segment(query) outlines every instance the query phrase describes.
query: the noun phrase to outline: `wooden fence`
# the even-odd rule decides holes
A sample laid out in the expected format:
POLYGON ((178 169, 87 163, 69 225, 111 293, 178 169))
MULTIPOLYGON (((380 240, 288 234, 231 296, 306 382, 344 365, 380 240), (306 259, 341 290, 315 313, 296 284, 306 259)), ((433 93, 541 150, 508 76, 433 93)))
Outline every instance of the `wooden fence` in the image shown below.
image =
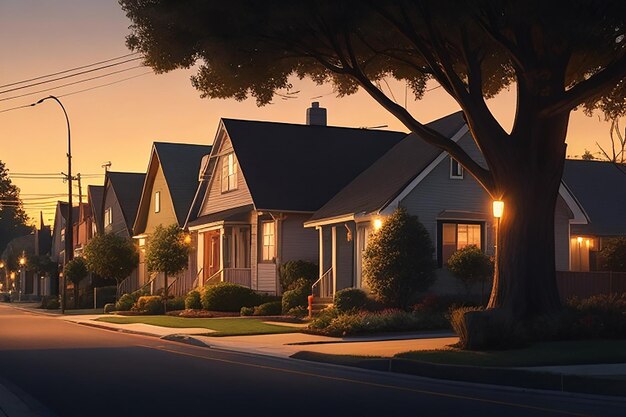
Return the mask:
POLYGON ((618 294, 626 292, 626 273, 620 272, 584 272, 562 271, 557 271, 557 283, 561 299, 565 300, 572 297, 587 298, 591 296, 603 294, 618 294))

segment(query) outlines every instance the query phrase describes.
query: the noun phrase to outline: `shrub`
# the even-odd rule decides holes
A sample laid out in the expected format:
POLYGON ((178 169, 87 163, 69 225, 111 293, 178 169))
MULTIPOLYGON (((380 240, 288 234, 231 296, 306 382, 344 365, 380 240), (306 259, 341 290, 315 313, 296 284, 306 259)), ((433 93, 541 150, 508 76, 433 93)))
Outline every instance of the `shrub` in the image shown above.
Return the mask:
POLYGON ((368 305, 368 295, 362 290, 354 288, 348 288, 339 291, 335 294, 333 302, 335 307, 339 312, 343 313, 358 310, 366 309, 368 305))
POLYGON ((281 301, 274 301, 262 304, 254 308, 254 316, 273 316, 280 315, 282 311, 282 305, 281 301))
POLYGON ((177 297, 171 298, 167 300, 167 311, 175 311, 184 310, 185 308, 185 298, 181 296, 177 297))
POLYGON ((454 308, 450 311, 450 324, 459 337, 459 342, 457 346, 462 349, 474 350, 489 349, 506 349, 524 346, 528 343, 528 337, 523 323, 519 322, 513 322, 496 309, 483 311, 482 307, 460 307, 454 308))
POLYGON ((184 301, 186 310, 187 309, 195 309, 193 310, 201 309, 202 307, 201 299, 201 295, 199 291, 193 290, 187 294, 184 301))
POLYGON ((364 255, 364 277, 373 295, 388 306, 406 308, 416 292, 424 291, 432 285, 435 279, 433 255, 434 249, 428 232, 415 216, 410 216, 404 208, 399 208, 386 220, 381 229, 372 236, 364 255))
POLYGON ((238 285, 224 282, 211 287, 207 288, 201 298, 203 309, 213 311, 226 311, 239 312, 242 307, 253 307, 260 304, 260 296, 251 289, 238 285))
POLYGON ((240 311, 240 315, 243 316, 251 316, 254 314, 255 310, 255 308, 251 307, 242 307, 240 311))
POLYGON ((113 303, 106 303, 104 307, 104 313, 107 314, 115 311, 115 304, 113 303))
POLYGON ((46 305, 46 309, 53 310, 59 309, 60 308, 60 304, 58 299, 55 297, 48 300, 46 305))
POLYGON ((282 312, 285 313, 296 307, 308 307, 308 297, 311 293, 311 288, 308 281, 305 279, 300 279, 295 282, 296 287, 291 290, 285 291, 282 298, 282 312))
POLYGON ((425 330, 439 329, 447 327, 447 322, 444 316, 440 314, 425 314, 413 313, 395 309, 389 309, 378 312, 371 312, 363 311, 348 313, 341 313, 334 309, 326 309, 309 325, 309 329, 317 333, 332 336, 343 336, 368 333, 425 330))
POLYGON ((140 296, 132 310, 137 311, 148 314, 163 314, 163 299, 159 296, 140 296))
POLYGON ((130 311, 138 299, 131 294, 123 294, 116 303, 114 308, 118 311, 130 311))
POLYGON ((299 306, 291 309, 286 313, 286 315, 300 318, 308 316, 309 312, 308 311, 308 307, 299 306))
POLYGON ((626 272, 626 237, 619 237, 607 239, 603 243, 603 247, 600 253, 602 260, 603 258, 602 268, 609 271, 620 272, 626 272))
POLYGON ((473 287, 478 283, 482 284, 481 289, 481 300, 484 300, 485 285, 493 273, 494 266, 491 258, 483 253, 482 250, 475 245, 469 245, 455 252, 449 259, 447 263, 447 267, 458 280, 460 280, 465 288, 466 294, 470 294, 473 287))
POLYGON ((298 287, 297 281, 300 279, 304 279, 308 281, 310 285, 319 278, 319 270, 317 265, 311 262, 300 260, 295 261, 289 261, 283 264, 279 268, 279 273, 281 288, 285 291, 292 290, 298 287))

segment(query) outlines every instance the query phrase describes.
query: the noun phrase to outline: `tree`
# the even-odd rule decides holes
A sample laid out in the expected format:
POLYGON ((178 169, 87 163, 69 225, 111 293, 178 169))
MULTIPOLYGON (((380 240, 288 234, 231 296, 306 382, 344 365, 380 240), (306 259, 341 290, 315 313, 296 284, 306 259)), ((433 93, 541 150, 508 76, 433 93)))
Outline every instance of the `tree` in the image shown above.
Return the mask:
POLYGON ((363 275, 371 291, 379 300, 388 305, 396 307, 406 308, 414 294, 418 291, 426 291, 434 282, 435 278, 434 274, 435 264, 433 258, 434 249, 429 234, 416 216, 410 216, 404 208, 398 208, 392 215, 387 218, 381 228, 374 234, 369 242, 364 255, 363 266, 363 275))
POLYGON ((331 83, 340 97, 362 89, 420 138, 447 152, 467 169, 493 198, 505 201, 505 213, 501 220, 493 287, 486 315, 500 315, 517 321, 556 312, 561 308, 556 283, 554 241, 554 215, 566 154, 565 142, 570 112, 579 106, 589 113, 598 110, 610 118, 625 114, 626 72, 626 2, 599 0, 568 1, 468 0, 358 0, 293 2, 285 0, 263 1, 251 0, 184 2, 169 0, 119 0, 132 23, 126 45, 144 55, 144 62, 159 73, 198 65, 198 71, 191 81, 203 97, 244 99, 252 95, 261 106, 291 86, 290 76, 309 77, 319 84, 331 83), (388 77, 404 81, 421 100, 429 80, 434 80, 458 103, 466 118, 469 129, 486 163, 481 165, 456 143, 431 129, 378 88, 388 77), (517 99, 513 126, 510 132, 503 128, 487 106, 485 101, 511 85, 517 89, 517 99))
POLYGON ((187 268, 188 264, 189 245, 186 241, 186 235, 178 225, 174 224, 166 227, 158 225, 148 240, 146 248, 146 263, 147 267, 150 272, 164 273, 164 308, 167 308, 166 304, 168 297, 168 276, 178 274, 187 268))
POLYGON ((73 283, 74 287, 74 306, 77 310, 79 307, 79 284, 83 279, 87 277, 88 273, 87 267, 85 261, 82 257, 76 257, 67 263, 64 268, 64 277, 68 280, 73 283))
POLYGON ((585 149, 583 154, 581 157, 582 160, 594 160, 596 159, 592 153, 587 149, 585 149))
POLYGON ((19 195, 20 191, 18 187, 13 184, 10 178, 9 173, 4 162, 0 160, 0 254, 12 239, 20 236, 27 235, 32 231, 32 227, 28 226, 28 217, 23 209, 22 202, 19 195))
POLYGON ((626 272, 626 237, 618 237, 616 238, 610 238, 603 242, 603 246, 601 251, 602 267, 604 270, 616 272, 626 272))
POLYGON ((87 267, 89 271, 103 277, 114 279, 118 285, 131 274, 138 264, 138 254, 135 246, 130 239, 125 238, 111 233, 109 234, 103 234, 94 236, 87 244, 84 249, 83 254, 87 267))
POLYGON ((448 269, 452 272, 455 277, 461 281, 465 289, 468 296, 476 283, 481 283, 481 303, 484 303, 484 287, 485 282, 493 273, 493 262, 491 258, 482 252, 482 250, 475 245, 469 245, 457 251, 448 259, 447 264, 448 269))

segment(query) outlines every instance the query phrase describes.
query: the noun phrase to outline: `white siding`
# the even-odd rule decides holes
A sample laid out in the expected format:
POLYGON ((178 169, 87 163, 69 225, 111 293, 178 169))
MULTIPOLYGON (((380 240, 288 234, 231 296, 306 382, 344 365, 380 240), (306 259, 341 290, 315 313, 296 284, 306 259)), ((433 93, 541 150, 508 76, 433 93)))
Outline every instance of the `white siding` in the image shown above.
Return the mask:
POLYGON ((277 287, 277 276, 276 265, 273 263, 258 263, 257 290, 261 292, 265 292, 275 294, 277 287))

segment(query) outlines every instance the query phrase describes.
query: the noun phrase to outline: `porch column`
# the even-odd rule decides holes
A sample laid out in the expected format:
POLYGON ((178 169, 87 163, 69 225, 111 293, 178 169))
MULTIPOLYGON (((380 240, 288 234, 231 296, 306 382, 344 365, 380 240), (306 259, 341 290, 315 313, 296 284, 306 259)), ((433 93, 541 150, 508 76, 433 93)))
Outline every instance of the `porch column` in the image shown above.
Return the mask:
POLYGON ((331 230, 329 227, 319 226, 318 229, 319 238, 318 236, 319 250, 319 278, 332 266, 332 254, 333 252, 331 236, 331 230))
POLYGON ((333 241, 333 262, 334 292, 346 288, 354 286, 354 239, 356 235, 353 225, 341 224, 333 227, 332 239, 333 241))

